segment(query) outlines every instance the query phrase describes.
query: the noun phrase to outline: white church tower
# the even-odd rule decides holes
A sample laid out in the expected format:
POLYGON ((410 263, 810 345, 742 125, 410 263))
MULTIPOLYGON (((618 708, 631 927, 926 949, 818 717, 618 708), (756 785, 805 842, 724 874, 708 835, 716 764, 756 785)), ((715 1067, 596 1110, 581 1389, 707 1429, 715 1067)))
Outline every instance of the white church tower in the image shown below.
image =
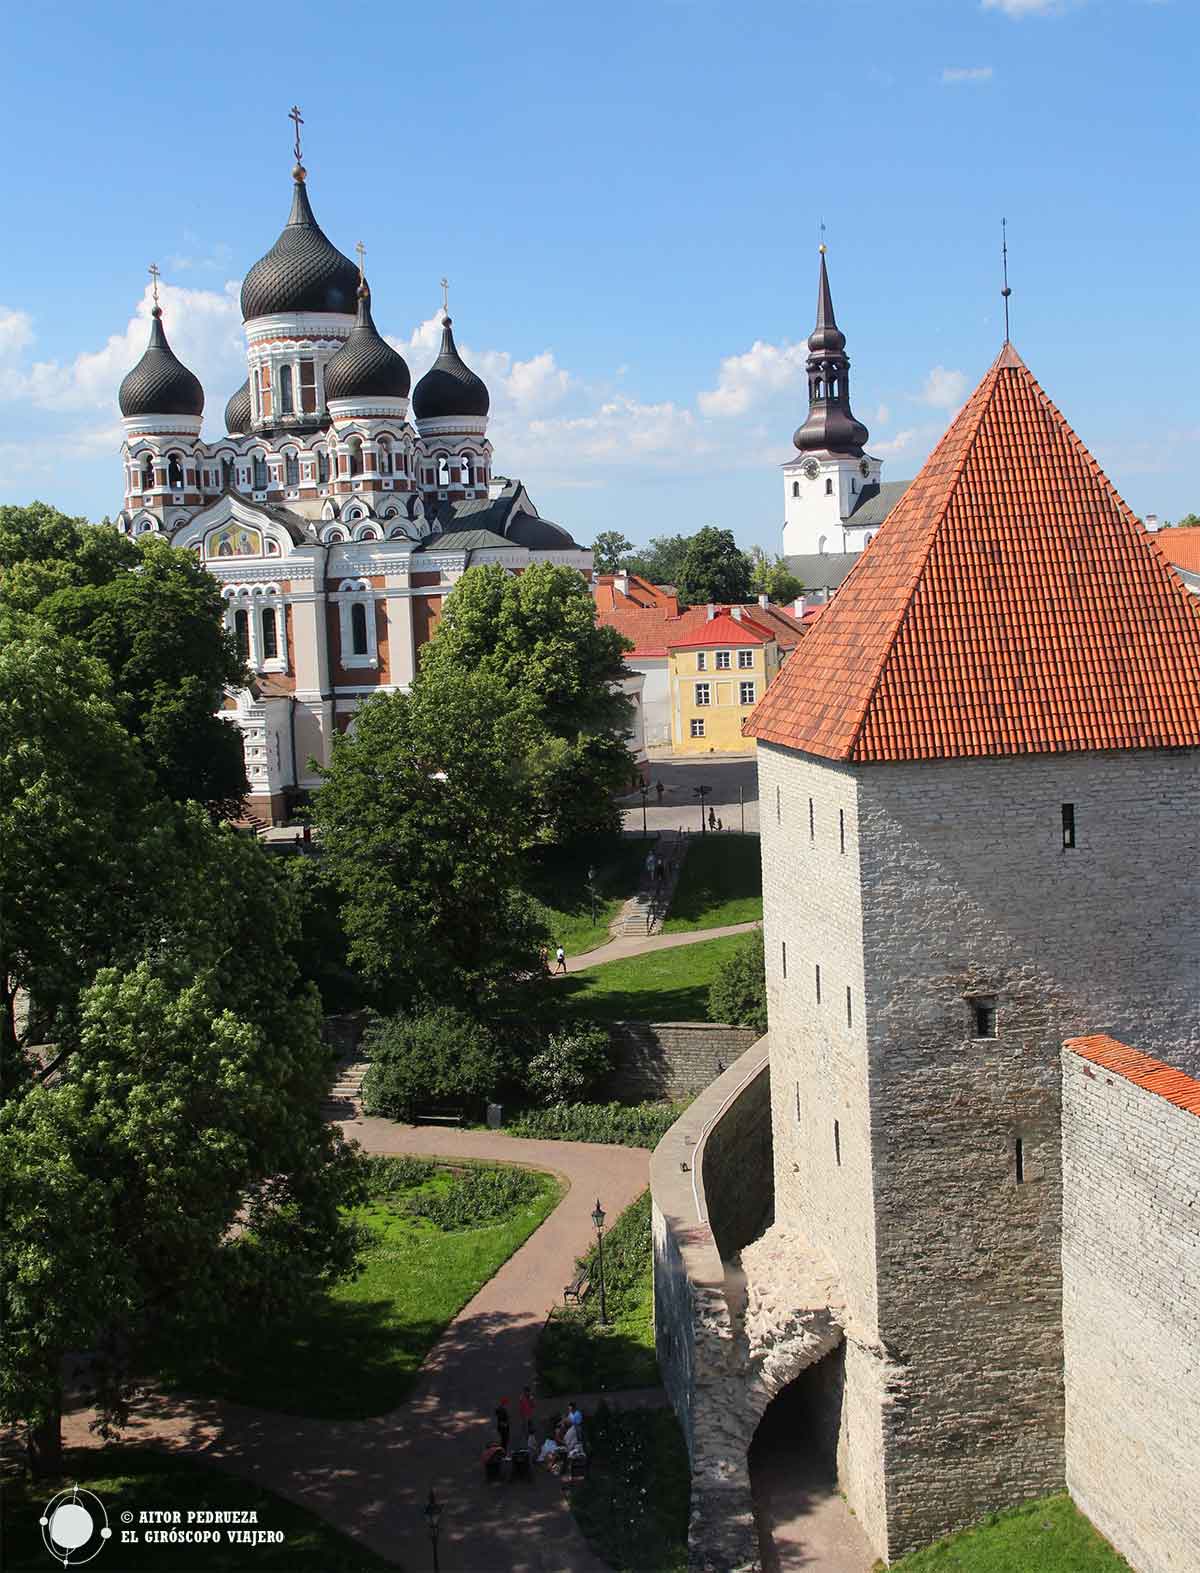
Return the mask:
POLYGON ((798 455, 784 464, 785 512, 782 549, 785 557, 861 551, 881 521, 876 510, 860 511, 856 523, 850 523, 867 493, 878 494, 882 463, 864 452, 869 432, 853 415, 849 400, 849 360, 845 352, 846 339, 835 321, 824 251, 822 244, 816 325, 808 340, 807 370, 810 406, 808 417, 792 438, 798 455))

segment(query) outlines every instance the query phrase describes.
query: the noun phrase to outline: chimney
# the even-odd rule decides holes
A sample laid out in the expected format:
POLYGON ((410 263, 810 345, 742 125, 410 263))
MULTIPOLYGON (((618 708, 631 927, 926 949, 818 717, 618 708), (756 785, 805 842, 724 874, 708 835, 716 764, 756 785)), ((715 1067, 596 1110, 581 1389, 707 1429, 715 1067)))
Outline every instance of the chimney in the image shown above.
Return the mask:
POLYGON ((740 605, 732 605, 730 609, 732 618, 739 623, 742 621, 743 609, 740 605))
POLYGON ((803 594, 795 598, 792 607, 793 614, 798 618, 802 616, 805 610, 805 598, 803 594))
POLYGON ((758 603, 759 607, 765 609, 769 608, 770 603, 769 596, 765 594, 760 594, 758 597, 758 603))
POLYGON ((707 607, 707 620, 710 621, 716 617, 717 613, 717 606, 713 603, 709 603, 707 607))
POLYGON ((1158 530, 1160 526, 1159 518, 1157 514, 1149 513, 1145 516, 1144 523, 1147 530, 1153 532, 1158 530))

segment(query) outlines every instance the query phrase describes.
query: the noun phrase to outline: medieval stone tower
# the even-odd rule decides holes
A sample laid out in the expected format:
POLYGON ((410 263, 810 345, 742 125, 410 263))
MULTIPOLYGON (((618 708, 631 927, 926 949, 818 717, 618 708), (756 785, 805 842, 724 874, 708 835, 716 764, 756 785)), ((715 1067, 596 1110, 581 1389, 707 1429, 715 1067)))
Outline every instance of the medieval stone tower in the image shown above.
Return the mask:
POLYGON ((1200 608, 1009 344, 747 724, 758 740, 776 1219, 808 1240, 837 1276, 846 1351, 837 1444, 840 1482, 875 1547, 888 1560, 988 1511, 1061 1486, 1064 1480, 1060 1117, 1061 1041, 1078 1033, 1107 1032, 1185 1070, 1200 1070, 1200 1025, 1195 1008, 1200 902, 1190 873, 1200 854, 1200 608))

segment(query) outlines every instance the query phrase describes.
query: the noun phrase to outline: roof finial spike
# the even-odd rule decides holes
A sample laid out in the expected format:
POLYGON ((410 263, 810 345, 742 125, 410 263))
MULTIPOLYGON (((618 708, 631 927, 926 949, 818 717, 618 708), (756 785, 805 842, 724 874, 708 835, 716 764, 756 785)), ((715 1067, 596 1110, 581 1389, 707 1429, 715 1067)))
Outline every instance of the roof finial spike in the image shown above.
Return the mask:
POLYGON ((827 248, 824 239, 826 228, 823 218, 819 220, 819 239, 818 250, 821 255, 825 255, 827 248))
POLYGON ((1007 261, 1006 218, 1002 217, 1002 255, 1003 285, 1001 293, 1004 301, 1005 332, 1004 341, 1005 345, 1010 344, 1009 307, 1009 298, 1012 294, 1008 282, 1007 261))
POLYGON ((356 243, 354 248, 358 257, 359 277, 360 288, 365 285, 365 247, 361 240, 356 243))
POLYGON ((293 171, 293 178, 298 182, 302 182, 305 178, 306 172, 302 163, 302 157, 300 127, 304 122, 298 105, 293 105, 287 117, 294 123, 294 154, 296 162, 293 171))
POLYGON ((443 293, 443 318, 449 318, 448 297, 448 278, 443 276, 440 281, 440 286, 443 293))
POLYGON ((160 270, 157 264, 153 262, 149 265, 148 271, 152 281, 152 290, 154 306, 154 315, 162 315, 159 301, 159 287, 158 282, 160 275, 160 270))

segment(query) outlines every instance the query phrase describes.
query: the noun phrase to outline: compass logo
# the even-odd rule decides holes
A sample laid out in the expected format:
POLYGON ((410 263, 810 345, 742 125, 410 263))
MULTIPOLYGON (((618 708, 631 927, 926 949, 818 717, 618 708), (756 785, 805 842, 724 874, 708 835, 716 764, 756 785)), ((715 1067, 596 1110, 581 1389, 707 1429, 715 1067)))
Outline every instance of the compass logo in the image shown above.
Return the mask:
POLYGON ((112 1536, 104 1506, 99 1497, 85 1488, 73 1486, 58 1493, 47 1505, 39 1521, 44 1545, 49 1553, 64 1566, 78 1566, 93 1559, 112 1536))

